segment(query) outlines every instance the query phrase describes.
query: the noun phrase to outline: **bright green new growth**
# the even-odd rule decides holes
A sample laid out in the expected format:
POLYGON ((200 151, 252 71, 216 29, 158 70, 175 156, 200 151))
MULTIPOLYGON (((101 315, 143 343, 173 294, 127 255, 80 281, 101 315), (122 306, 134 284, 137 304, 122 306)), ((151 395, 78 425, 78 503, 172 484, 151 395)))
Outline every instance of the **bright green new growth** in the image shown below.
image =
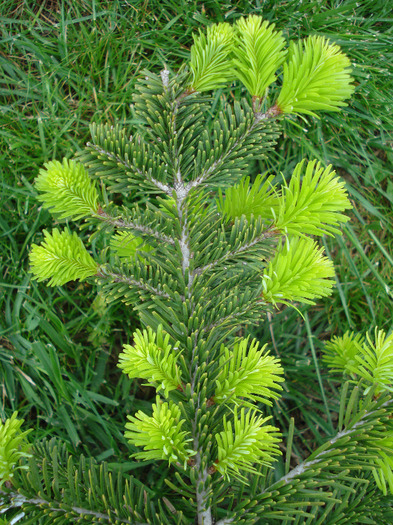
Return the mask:
POLYGON ((119 257, 131 258, 136 256, 138 254, 141 258, 141 252, 147 252, 151 251, 151 247, 143 243, 143 239, 136 237, 131 233, 126 231, 121 231, 112 236, 110 242, 110 246, 112 251, 119 257))
POLYGON ((193 440, 189 433, 180 429, 186 421, 181 418, 181 412, 179 407, 172 402, 167 403, 161 401, 157 395, 156 404, 153 404, 153 416, 149 416, 140 410, 134 416, 128 416, 129 421, 126 425, 125 437, 133 444, 143 447, 144 451, 133 454, 133 457, 148 460, 155 459, 162 460, 166 460, 170 463, 182 463, 186 469, 187 462, 195 453, 191 446, 186 445, 193 440))
POLYGON ((281 32, 274 31, 275 24, 270 24, 257 15, 252 15, 246 18, 240 18, 234 28, 225 22, 207 27, 207 36, 202 33, 194 37, 194 44, 191 49, 190 69, 192 74, 191 89, 202 92, 223 87, 238 78, 254 98, 264 100, 267 89, 276 79, 279 68, 283 65, 283 84, 278 99, 271 109, 274 113, 295 114, 303 113, 317 116, 316 111, 338 111, 355 90, 350 75, 350 61, 341 51, 339 46, 330 43, 325 37, 313 36, 297 42, 290 42, 288 51, 284 49, 285 41, 281 32))
POLYGON ((220 23, 208 26, 206 35, 202 32, 197 36, 194 35, 194 44, 191 49, 190 67, 192 75, 191 85, 193 90, 202 92, 223 87, 234 79, 234 74, 228 58, 232 51, 234 36, 234 29, 229 23, 220 23))
POLYGON ((275 228, 285 234, 300 235, 326 235, 341 234, 339 224, 350 220, 342 212, 351 208, 345 188, 345 183, 336 177, 330 166, 324 169, 319 162, 314 161, 308 162, 303 176, 305 162, 303 159, 295 168, 288 185, 284 184, 280 190, 272 182, 273 176, 266 177, 260 174, 251 185, 248 177, 244 178, 240 183, 225 191, 225 199, 220 191, 217 203, 218 210, 231 220, 244 215, 249 221, 252 215, 260 217, 267 223, 271 223, 275 228))
POLYGON ((303 238, 294 237, 283 243, 281 249, 277 250, 275 257, 269 262, 262 278, 264 300, 275 305, 279 303, 285 303, 293 301, 311 304, 315 304, 314 299, 325 297, 331 294, 334 281, 330 278, 334 276, 334 269, 331 261, 323 255, 323 248, 319 248, 316 242, 307 237, 303 238))
POLYGON ((280 201, 278 197, 278 191, 272 183, 273 177, 259 174, 251 185, 250 181, 250 177, 245 177, 237 184, 225 190, 225 197, 220 189, 217 201, 218 210, 229 219, 233 221, 243 215, 250 221, 252 215, 255 217, 260 217, 265 220, 272 220, 278 213, 280 201))
POLYGON ((164 335, 161 324, 154 333, 150 327, 142 332, 138 329, 134 334, 134 345, 124 345, 124 353, 119 354, 119 362, 118 366, 131 378, 141 378, 149 380, 149 384, 156 387, 158 391, 162 390, 167 397, 169 391, 179 388, 181 388, 181 382, 180 373, 176 363, 179 355, 169 342, 170 339, 168 334, 164 335))
MULTIPOLYGON (((277 399, 280 395, 273 390, 283 390, 278 383, 284 380, 282 376, 283 370, 279 360, 264 352, 266 345, 258 351, 259 343, 254 338, 250 343, 248 338, 236 342, 233 348, 230 350, 223 345, 220 352, 221 354, 219 365, 220 373, 216 381, 217 385, 214 398, 217 403, 221 403, 226 401, 237 404, 241 403, 245 404, 243 399, 248 399, 255 402, 261 402, 271 406, 272 404, 271 399, 277 399)), ((253 406, 249 402, 248 406, 253 406)))
MULTIPOLYGON (((340 372, 351 377, 351 382, 362 386, 361 391, 363 398, 372 394, 377 398, 385 392, 393 392, 393 334, 387 336, 385 332, 376 328, 374 342, 368 332, 365 340, 362 335, 351 332, 347 332, 341 337, 334 336, 331 340, 325 344, 323 359, 334 372, 340 372)), ((378 487, 384 495, 393 494, 393 424, 390 416, 388 429, 379 440, 370 439, 367 448, 377 456, 371 461, 374 466, 372 470, 373 476, 378 487)))
POLYGON ((324 359, 329 366, 335 371, 341 371, 354 377, 363 378, 369 386, 365 391, 366 393, 372 386, 376 386, 376 392, 379 393, 385 391, 393 392, 393 333, 387 336, 385 331, 376 329, 374 342, 368 332, 365 341, 360 335, 356 335, 352 333, 347 333, 342 337, 335 337, 330 342, 325 345, 324 354, 324 359))
POLYGON ((46 208, 50 208, 53 213, 59 214, 59 218, 66 218, 71 217, 75 220, 97 213, 98 209, 98 194, 94 183, 90 178, 83 164, 70 160, 64 159, 62 164, 58 161, 52 161, 45 164, 45 169, 41 169, 35 183, 37 190, 42 193, 38 198, 43 203, 46 208))
POLYGON ((41 281, 49 279, 48 286, 60 286, 72 280, 83 280, 97 274, 98 269, 98 265, 89 254, 85 248, 82 241, 75 232, 71 233, 67 228, 61 232, 56 228, 50 233, 43 231, 45 238, 44 242, 40 246, 33 244, 30 256, 31 270, 36 280, 41 281))
POLYGON ((31 429, 20 433, 20 429, 25 420, 17 420, 17 412, 14 412, 11 417, 4 422, 0 421, 0 489, 5 482, 12 480, 16 468, 28 469, 28 466, 17 466, 21 458, 27 458, 32 456, 29 454, 30 444, 25 442, 25 438, 31 431, 31 429))
POLYGON ((235 74, 238 79, 242 82, 252 96, 260 98, 264 97, 266 93, 266 89, 276 80, 276 72, 284 61, 287 51, 283 49, 286 44, 281 32, 274 31, 275 24, 270 24, 266 21, 262 21, 261 16, 253 15, 246 18, 243 17, 238 20, 236 26, 236 46, 234 50, 234 57, 233 61, 235 74))
POLYGON ((256 474, 257 470, 251 465, 254 463, 270 466, 275 455, 279 455, 278 443, 280 435, 277 428, 264 423, 272 418, 259 416, 255 410, 246 411, 243 407, 240 411, 240 418, 238 418, 238 411, 235 407, 233 424, 224 417, 223 426, 223 431, 216 435, 218 451, 218 458, 215 464, 215 468, 227 479, 233 477, 244 481, 248 480, 244 476, 240 474, 240 470, 256 474))
POLYGON ((330 341, 325 344, 324 351, 324 355, 323 359, 334 372, 343 372, 351 375, 350 367, 356 364, 356 355, 360 354, 364 339, 360 333, 356 334, 351 332, 345 332, 343 336, 339 337, 335 336, 330 341))
POLYGON ((351 208, 345 188, 345 183, 336 177, 330 166, 324 169, 319 162, 313 161, 307 163, 305 175, 301 178, 305 160, 296 165, 288 186, 284 185, 282 189, 282 194, 279 200, 278 212, 275 221, 276 228, 285 233, 296 235, 308 234, 313 235, 326 235, 341 234, 338 224, 347 222, 349 218, 341 212, 351 208))
POLYGON ((317 116, 315 112, 319 110, 328 111, 337 111, 343 106, 347 105, 344 101, 352 95, 354 88, 350 74, 350 61, 341 51, 339 46, 330 44, 328 40, 319 36, 311 36, 304 40, 290 43, 289 51, 287 60, 284 64, 283 83, 282 89, 277 100, 276 105, 282 113, 304 113, 317 116))

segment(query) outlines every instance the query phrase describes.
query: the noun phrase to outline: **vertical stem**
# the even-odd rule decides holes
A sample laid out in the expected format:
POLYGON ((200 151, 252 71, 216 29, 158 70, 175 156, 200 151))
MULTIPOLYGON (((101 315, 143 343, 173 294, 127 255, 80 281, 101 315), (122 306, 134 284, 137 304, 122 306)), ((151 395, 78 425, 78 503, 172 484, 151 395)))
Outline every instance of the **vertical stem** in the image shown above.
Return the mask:
MULTIPOLYGON (((188 271, 188 297, 192 296, 192 286, 194 278, 194 274, 189 272, 190 262, 192 255, 190 250, 187 223, 187 211, 185 201, 188 195, 189 189, 186 189, 182 180, 179 170, 176 177, 175 189, 177 210, 181 228, 181 236, 179 244, 182 256, 182 271, 184 276, 188 271)), ((197 453, 195 457, 196 461, 195 467, 198 471, 196 498, 197 502, 197 513, 198 525, 213 525, 210 507, 206 508, 206 503, 207 495, 205 490, 199 491, 200 483, 205 484, 208 475, 207 468, 201 469, 201 450, 199 444, 199 439, 196 422, 196 414, 193 425, 194 443, 194 449, 197 453)), ((194 372, 191 387, 192 394, 194 393, 195 383, 195 374, 194 372)), ((195 354, 194 351, 191 360, 191 366, 192 368, 195 354)))
MULTIPOLYGON (((192 297, 192 290, 195 274, 190 271, 190 261, 193 256, 190 249, 187 209, 187 198, 192 186, 184 183, 181 173, 179 163, 176 167, 176 173, 174 179, 174 188, 176 196, 176 204, 181 230, 179 242, 182 258, 181 264, 183 276, 188 275, 188 295, 185 290, 184 296, 192 297)), ((199 490, 201 484, 205 485, 208 475, 206 467, 202 468, 202 462, 201 455, 202 451, 199 442, 199 436, 197 426, 197 415, 200 401, 198 392, 198 400, 193 423, 193 442, 196 453, 195 458, 196 462, 195 467, 198 473, 196 490, 197 514, 198 525, 213 525, 211 510, 210 506, 206 508, 207 493, 205 489, 199 490)), ((173 132, 176 133, 176 113, 182 100, 178 99, 173 109, 173 132)), ((195 392, 196 369, 191 376, 191 388, 192 396, 195 392)), ((194 365, 196 349, 195 347, 190 357, 191 363, 191 372, 198 364, 194 365)), ((174 162, 177 162, 178 156, 178 152, 173 150, 174 162)))
MULTIPOLYGON (((211 513, 211 509, 209 506, 206 510, 204 503, 205 503, 206 495, 205 491, 200 491, 202 492, 197 492, 197 505, 198 525, 212 525, 213 523, 211 513)), ((207 472, 203 473, 204 478, 199 479, 198 481, 205 481, 207 476, 207 472)))

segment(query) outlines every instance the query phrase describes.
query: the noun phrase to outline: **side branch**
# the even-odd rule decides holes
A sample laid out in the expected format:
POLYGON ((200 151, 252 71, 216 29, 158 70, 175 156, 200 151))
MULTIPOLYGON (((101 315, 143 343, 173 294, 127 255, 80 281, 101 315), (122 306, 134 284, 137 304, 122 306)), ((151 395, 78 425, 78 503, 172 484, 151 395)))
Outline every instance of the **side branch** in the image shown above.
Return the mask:
POLYGON ((275 489, 276 487, 284 482, 284 485, 289 483, 293 479, 303 474, 311 467, 323 460, 323 457, 333 449, 335 444, 343 437, 350 436, 360 427, 366 422, 368 418, 374 414, 382 408, 393 404, 393 400, 388 400, 378 408, 369 412, 366 412, 351 428, 342 430, 329 440, 330 446, 316 455, 314 459, 305 461, 293 468, 290 472, 279 479, 259 493, 260 496, 275 489))
POLYGON ((139 169, 138 167, 128 162, 119 156, 105 150, 99 146, 88 141, 87 146, 93 149, 99 153, 99 154, 103 155, 119 164, 129 170, 135 172, 139 175, 144 179, 150 182, 155 186, 161 191, 172 197, 173 191, 172 187, 159 181, 153 177, 139 169))
POLYGON ((111 278, 113 283, 121 283, 126 284, 130 286, 156 295, 170 300, 170 296, 166 293, 142 281, 138 281, 120 274, 117 274, 113 272, 109 272, 103 273, 100 272, 97 276, 102 279, 111 278))
MULTIPOLYGON (((253 508, 258 504, 258 496, 261 496, 267 493, 273 493, 280 490, 281 487, 286 485, 292 480, 300 476, 306 472, 312 467, 323 461, 325 455, 332 451, 335 445, 340 439, 355 433, 359 427, 366 423, 368 418, 377 412, 382 408, 393 404, 393 400, 388 400, 376 409, 366 413, 350 428, 345 429, 339 432, 332 438, 328 442, 330 446, 319 453, 312 459, 307 460, 298 465, 285 475, 280 478, 272 484, 268 486, 255 497, 254 500, 237 512, 241 513, 241 517, 244 518, 249 512, 253 512, 253 508)), ((218 521, 215 525, 229 525, 236 522, 237 517, 237 513, 232 516, 224 518, 218 521)))
POLYGON ((241 245, 233 251, 227 253, 218 259, 204 266, 195 269, 195 274, 199 275, 220 264, 224 263, 233 258, 239 255, 263 241, 269 238, 274 237, 280 233, 278 230, 272 228, 267 230, 257 237, 252 241, 241 245))
POLYGON ((242 316, 251 311, 256 307, 254 306, 262 305, 266 306, 266 303, 262 301, 256 301, 247 305, 242 309, 240 308, 232 312, 225 316, 218 319, 213 323, 212 323, 206 327, 200 328, 205 332, 210 332, 216 328, 225 326, 230 319, 235 319, 242 316))
POLYGON ((332 446, 320 452, 313 460, 305 461, 293 468, 289 473, 282 477, 273 484, 259 494, 263 494, 273 488, 278 484, 282 482, 286 484, 291 480, 307 471, 307 469, 317 464, 322 460, 323 456, 327 454, 338 440, 346 436, 350 435, 359 427, 363 424, 366 417, 372 415, 375 411, 366 414, 363 418, 353 425, 353 427, 347 430, 340 431, 329 441, 332 446))
MULTIPOLYGON (((7 507, 8 509, 21 507, 25 504, 30 505, 35 505, 38 507, 46 507, 47 511, 63 513, 65 515, 71 512, 81 517, 84 516, 91 516, 97 519, 109 522, 112 522, 112 518, 106 514, 93 511, 81 507, 71 506, 70 509, 61 508, 61 503, 48 501, 41 498, 28 498, 17 492, 6 492, 0 489, 0 496, 10 499, 10 503, 7 507), (57 507, 52 506, 57 503, 57 507)), ((147 525, 149 524, 117 517, 116 520, 120 523, 132 525, 147 525)))
POLYGON ((153 237, 159 241, 169 243, 167 244, 175 245, 176 241, 171 237, 157 231, 150 227, 121 219, 115 218, 111 216, 99 208, 98 212, 95 216, 104 221, 112 225, 117 228, 128 229, 143 233, 151 237, 153 237))
POLYGON ((254 130, 261 120, 265 120, 277 115, 273 114, 265 114, 267 115, 255 114, 255 120, 242 136, 235 142, 229 150, 221 155, 217 161, 216 161, 206 170, 198 177, 186 185, 187 192, 203 183, 213 174, 217 167, 224 163, 237 147, 244 142, 244 141, 254 130))

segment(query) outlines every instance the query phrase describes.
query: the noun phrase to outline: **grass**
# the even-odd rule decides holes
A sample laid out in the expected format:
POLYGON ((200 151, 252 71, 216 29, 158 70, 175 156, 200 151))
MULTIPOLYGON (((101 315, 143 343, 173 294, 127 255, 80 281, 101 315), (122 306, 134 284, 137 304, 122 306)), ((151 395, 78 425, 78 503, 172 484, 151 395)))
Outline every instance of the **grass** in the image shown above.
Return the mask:
MULTIPOLYGON (((0 168, 2 189, 0 195, 0 263, 2 271, 0 282, 0 360, 1 416, 5 417, 17 408, 38 437, 58 435, 73 449, 110 461, 113 468, 136 469, 139 463, 121 461, 127 450, 123 434, 126 413, 142 408, 154 397, 151 390, 125 378, 116 368, 116 359, 122 344, 130 339, 137 322, 135 314, 119 305, 108 306, 95 288, 71 284, 54 290, 30 281, 27 257, 31 243, 41 241, 43 228, 52 226, 50 215, 39 207, 32 182, 45 161, 72 155, 86 144, 90 122, 120 122, 131 128, 133 84, 144 68, 160 71, 164 64, 174 69, 188 58, 193 33, 210 22, 233 21, 241 14, 258 13, 273 22, 288 36, 300 37, 313 33, 325 35, 340 45, 354 63, 353 73, 357 88, 349 107, 339 114, 286 122, 284 136, 267 163, 255 165, 252 175, 265 170, 288 177, 298 161, 305 156, 333 165, 345 179, 354 205, 353 220, 339 239, 325 239, 325 245, 336 266, 337 286, 332 297, 310 310, 303 322, 294 310, 284 309, 255 332, 262 341, 271 343, 272 333, 291 384, 274 412, 284 429, 293 413, 307 431, 299 434, 294 443, 294 455, 301 459, 309 448, 310 438, 317 444, 333 428, 327 416, 326 405, 337 411, 333 386, 318 359, 322 340, 349 329, 365 331, 376 326, 390 329, 392 308, 393 224, 392 144, 393 122, 393 42, 391 9, 385 0, 319 2, 315 0, 301 3, 297 0, 254 2, 142 0, 125 1, 63 1, 29 2, 4 0, 0 8, 2 38, 0 46, 0 168)), ((216 94, 216 103, 221 105, 223 96, 237 95, 237 91, 216 94)))

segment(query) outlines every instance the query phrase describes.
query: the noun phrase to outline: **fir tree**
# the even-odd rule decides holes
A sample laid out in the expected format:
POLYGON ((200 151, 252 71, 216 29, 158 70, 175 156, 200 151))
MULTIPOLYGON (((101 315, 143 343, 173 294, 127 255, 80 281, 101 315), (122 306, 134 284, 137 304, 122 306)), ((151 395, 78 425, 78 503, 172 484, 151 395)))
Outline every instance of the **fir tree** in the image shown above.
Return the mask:
POLYGON ((343 181, 329 168, 307 158, 296 167, 288 184, 277 187, 270 177, 259 176, 252 184, 247 174, 250 161, 267 156, 280 132, 281 119, 284 115, 339 110, 353 91, 348 58, 324 38, 314 37, 290 44, 288 53, 281 33, 259 17, 252 16, 233 25, 219 24, 196 36, 189 65, 174 75, 165 69, 159 76, 147 71, 137 86, 134 108, 139 126, 131 135, 119 126, 91 126, 92 140, 75 159, 47 163, 35 182, 42 202, 56 217, 85 222, 110 238, 111 251, 95 261, 76 234, 67 229, 45 232, 44 242, 31 248, 31 269, 35 278, 55 287, 76 279, 100 282, 109 300, 120 300, 138 310, 142 327, 119 355, 119 368, 131 378, 141 378, 158 392, 150 414, 142 411, 129 415, 124 435, 135 448, 134 458, 171 466, 166 481, 172 497, 159 499, 136 478, 110 472, 107 464, 69 455, 65 447, 54 440, 29 446, 14 416, 3 425, 0 451, 2 512, 22 523, 98 523, 223 525, 233 523, 361 523, 390 523, 389 495, 393 488, 393 448, 390 356, 392 351, 391 337, 378 332, 375 343, 365 344, 358 336, 348 335, 326 346, 326 362, 349 377, 342 388, 337 432, 292 471, 290 465, 294 425, 288 430, 284 475, 274 476, 274 462, 281 453, 281 431, 264 412, 264 406, 275 403, 282 389, 283 371, 280 362, 255 340, 238 334, 244 324, 259 323, 278 303, 312 303, 332 292, 334 269, 318 244, 318 236, 338 234, 350 206, 343 181), (233 102, 215 116, 211 128, 205 123, 212 104, 207 92, 237 80, 243 83, 251 98, 233 102), (133 206, 105 204, 95 180, 103 181, 118 201, 133 194, 133 206), (275 105, 265 109, 267 92, 283 67, 283 85, 275 105))

